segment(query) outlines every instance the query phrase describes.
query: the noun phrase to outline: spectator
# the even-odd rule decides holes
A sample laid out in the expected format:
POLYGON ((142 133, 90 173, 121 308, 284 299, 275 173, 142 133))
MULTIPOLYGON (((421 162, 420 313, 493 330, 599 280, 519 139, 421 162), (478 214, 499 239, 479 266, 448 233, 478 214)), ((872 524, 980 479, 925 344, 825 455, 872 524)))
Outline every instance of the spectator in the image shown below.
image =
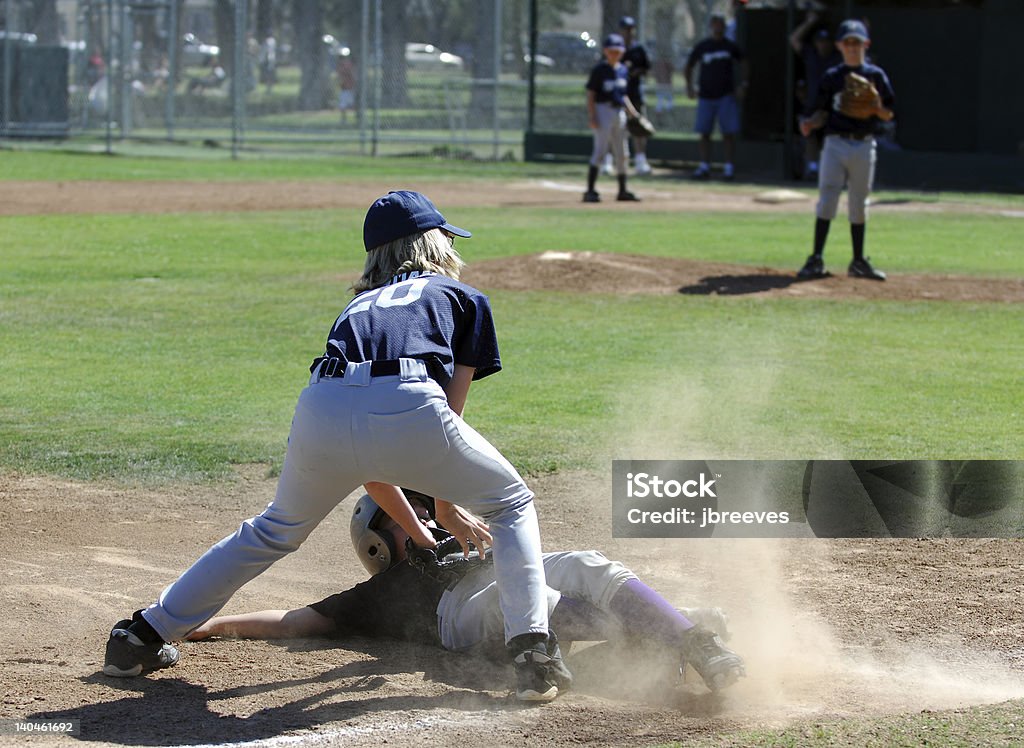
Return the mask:
POLYGON ((273 35, 268 35, 260 46, 258 56, 260 83, 264 84, 266 94, 271 95, 274 84, 277 82, 276 69, 277 62, 276 53, 276 40, 273 35))
POLYGON ((733 42, 737 42, 737 34, 738 18, 740 13, 746 6, 749 0, 731 0, 730 6, 732 11, 732 17, 727 24, 725 30, 725 38, 733 42))
POLYGON ((688 98, 699 98, 695 129, 700 135, 699 152, 700 162, 692 177, 703 180, 710 179, 711 137, 716 121, 722 134, 725 154, 723 178, 730 181, 734 178, 735 137, 740 128, 739 105, 747 86, 749 68, 742 51, 736 43, 725 38, 725 17, 715 13, 709 20, 710 36, 699 42, 690 53, 684 71, 688 98), (699 87, 693 86, 693 71, 699 62, 700 66, 699 87), (734 70, 734 62, 739 62, 741 73, 738 85, 734 70))
POLYGON ((336 71, 340 90, 338 102, 338 107, 340 111, 341 123, 345 124, 348 120, 348 112, 353 111, 355 107, 355 92, 357 85, 357 78, 355 66, 350 56, 339 56, 336 66, 336 71))
POLYGON ((105 75, 106 65, 102 50, 99 46, 95 46, 87 62, 86 79, 90 88, 96 85, 105 75))
MULTIPOLYGON (((818 88, 825 71, 841 62, 842 58, 832 41, 832 36, 827 26, 820 25, 821 17, 818 11, 812 8, 802 23, 796 27, 790 37, 790 45, 802 62, 803 74, 797 85, 798 95, 801 106, 800 117, 808 117, 813 113, 817 99, 818 88)), ((818 129, 804 140, 804 179, 817 181, 822 141, 822 130, 818 129)))

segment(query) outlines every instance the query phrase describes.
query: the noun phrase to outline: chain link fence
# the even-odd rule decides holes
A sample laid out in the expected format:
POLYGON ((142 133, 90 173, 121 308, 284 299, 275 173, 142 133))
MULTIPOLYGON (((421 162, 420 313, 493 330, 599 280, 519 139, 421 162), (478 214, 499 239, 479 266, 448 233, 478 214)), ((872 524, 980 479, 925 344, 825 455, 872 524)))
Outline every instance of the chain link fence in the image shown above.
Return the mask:
MULTIPOLYGON (((0 0, 0 139, 51 138, 101 144, 112 151, 134 142, 196 143, 243 152, 338 151, 371 154, 421 152, 494 159, 519 157, 525 129, 588 133, 583 86, 587 73, 600 56, 601 12, 587 16, 579 9, 602 5, 592 2, 531 3, 527 0, 426 1, 393 0, 0 0), (530 56, 531 11, 540 5, 536 58, 530 56)), ((637 21, 657 67, 648 84, 648 101, 662 129, 686 131, 692 123, 692 110, 682 94, 681 68, 694 27, 676 3, 639 3, 637 21)))

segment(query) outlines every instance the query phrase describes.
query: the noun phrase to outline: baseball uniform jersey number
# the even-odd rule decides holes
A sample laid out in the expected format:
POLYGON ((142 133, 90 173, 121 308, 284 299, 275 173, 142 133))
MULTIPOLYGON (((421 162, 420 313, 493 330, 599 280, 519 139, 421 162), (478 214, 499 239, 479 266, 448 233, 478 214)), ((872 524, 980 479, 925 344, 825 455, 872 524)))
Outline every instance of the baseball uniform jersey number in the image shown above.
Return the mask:
POLYGON ((335 328, 350 316, 367 310, 374 305, 378 307, 385 308, 396 306, 403 306, 413 303, 421 297, 424 288, 429 281, 427 277, 413 278, 366 293, 356 299, 342 314, 335 323, 335 328))

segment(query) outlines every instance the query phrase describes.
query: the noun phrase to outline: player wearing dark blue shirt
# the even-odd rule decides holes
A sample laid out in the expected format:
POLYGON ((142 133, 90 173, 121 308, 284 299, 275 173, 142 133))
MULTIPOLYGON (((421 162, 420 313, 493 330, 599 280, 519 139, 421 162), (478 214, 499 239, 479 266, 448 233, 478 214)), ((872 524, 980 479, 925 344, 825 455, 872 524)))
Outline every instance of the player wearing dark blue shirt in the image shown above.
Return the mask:
POLYGON ((449 224, 428 198, 416 192, 398 191, 376 199, 366 215, 363 234, 367 257, 362 277, 352 287, 358 293, 333 324, 324 354, 313 361, 310 378, 297 403, 275 498, 260 515, 242 523, 238 531, 215 545, 162 593, 158 601, 132 619, 118 622, 110 633, 103 672, 123 678, 176 664, 179 652, 167 642, 180 639, 212 617, 240 587, 299 546, 337 504, 361 485, 419 548, 433 548, 436 543, 401 490, 402 485, 434 497, 436 517, 465 548, 492 546, 506 644, 514 663, 516 697, 523 701, 549 701, 572 680, 549 628, 547 591, 533 494, 510 463, 460 417, 471 382, 501 369, 490 305, 485 295, 457 280, 463 264, 454 248, 455 236, 470 237, 470 232, 449 224))
POLYGON ((341 354, 349 362, 396 359, 405 356, 427 362, 432 378, 443 388, 447 386, 454 375, 456 364, 474 368, 473 380, 478 380, 500 370, 501 366, 492 314, 488 298, 478 290, 448 277, 431 272, 411 271, 396 276, 384 286, 361 293, 352 300, 332 328, 326 347, 325 356, 341 354))
POLYGON ((814 131, 824 128, 825 137, 819 172, 819 191, 812 253, 797 274, 799 279, 813 279, 828 276, 822 257, 831 224, 837 212, 840 195, 845 185, 848 192, 848 207, 853 257, 848 269, 848 276, 884 281, 886 274, 875 268, 864 254, 868 203, 876 164, 876 145, 874 136, 883 122, 893 121, 895 96, 888 77, 883 70, 867 61, 867 52, 870 42, 866 25, 859 20, 846 20, 839 26, 837 47, 843 58, 843 63, 827 70, 819 83, 815 112, 800 122, 801 134, 808 138, 814 131), (876 103, 869 114, 860 119, 840 112, 842 93, 850 76, 859 76, 871 82, 877 91, 876 103))
MULTIPOLYGON (((620 19, 619 26, 627 49, 622 58, 622 63, 628 69, 627 95, 638 112, 646 114, 644 95, 644 79, 651 69, 651 62, 646 49, 636 38, 636 20, 628 14, 620 19)), ((646 156, 647 136, 635 135, 632 137, 634 162, 637 175, 650 174, 652 170, 646 156)))

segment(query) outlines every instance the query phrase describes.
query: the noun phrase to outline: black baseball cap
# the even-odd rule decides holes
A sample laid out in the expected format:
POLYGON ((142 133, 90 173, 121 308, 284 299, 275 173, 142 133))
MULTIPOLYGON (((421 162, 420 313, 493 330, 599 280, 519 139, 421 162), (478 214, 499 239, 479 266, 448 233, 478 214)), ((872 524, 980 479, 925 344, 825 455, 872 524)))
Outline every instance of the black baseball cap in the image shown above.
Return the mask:
POLYGON ((471 232, 448 223, 432 202, 423 194, 411 191, 393 191, 379 198, 370 206, 364 221, 364 245, 367 252, 375 248, 409 235, 421 233, 431 229, 438 228, 461 237, 471 237, 471 232))
POLYGON ((619 23, 619 28, 635 28, 637 24, 634 18, 628 15, 621 16, 619 23))
POLYGON ((864 23, 855 19, 850 19, 842 22, 839 26, 836 39, 840 42, 848 38, 858 38, 862 41, 869 41, 869 35, 866 27, 864 23))
POLYGON ((619 34, 613 33, 607 35, 604 39, 603 48, 612 48, 625 49, 625 43, 624 38, 619 34))

